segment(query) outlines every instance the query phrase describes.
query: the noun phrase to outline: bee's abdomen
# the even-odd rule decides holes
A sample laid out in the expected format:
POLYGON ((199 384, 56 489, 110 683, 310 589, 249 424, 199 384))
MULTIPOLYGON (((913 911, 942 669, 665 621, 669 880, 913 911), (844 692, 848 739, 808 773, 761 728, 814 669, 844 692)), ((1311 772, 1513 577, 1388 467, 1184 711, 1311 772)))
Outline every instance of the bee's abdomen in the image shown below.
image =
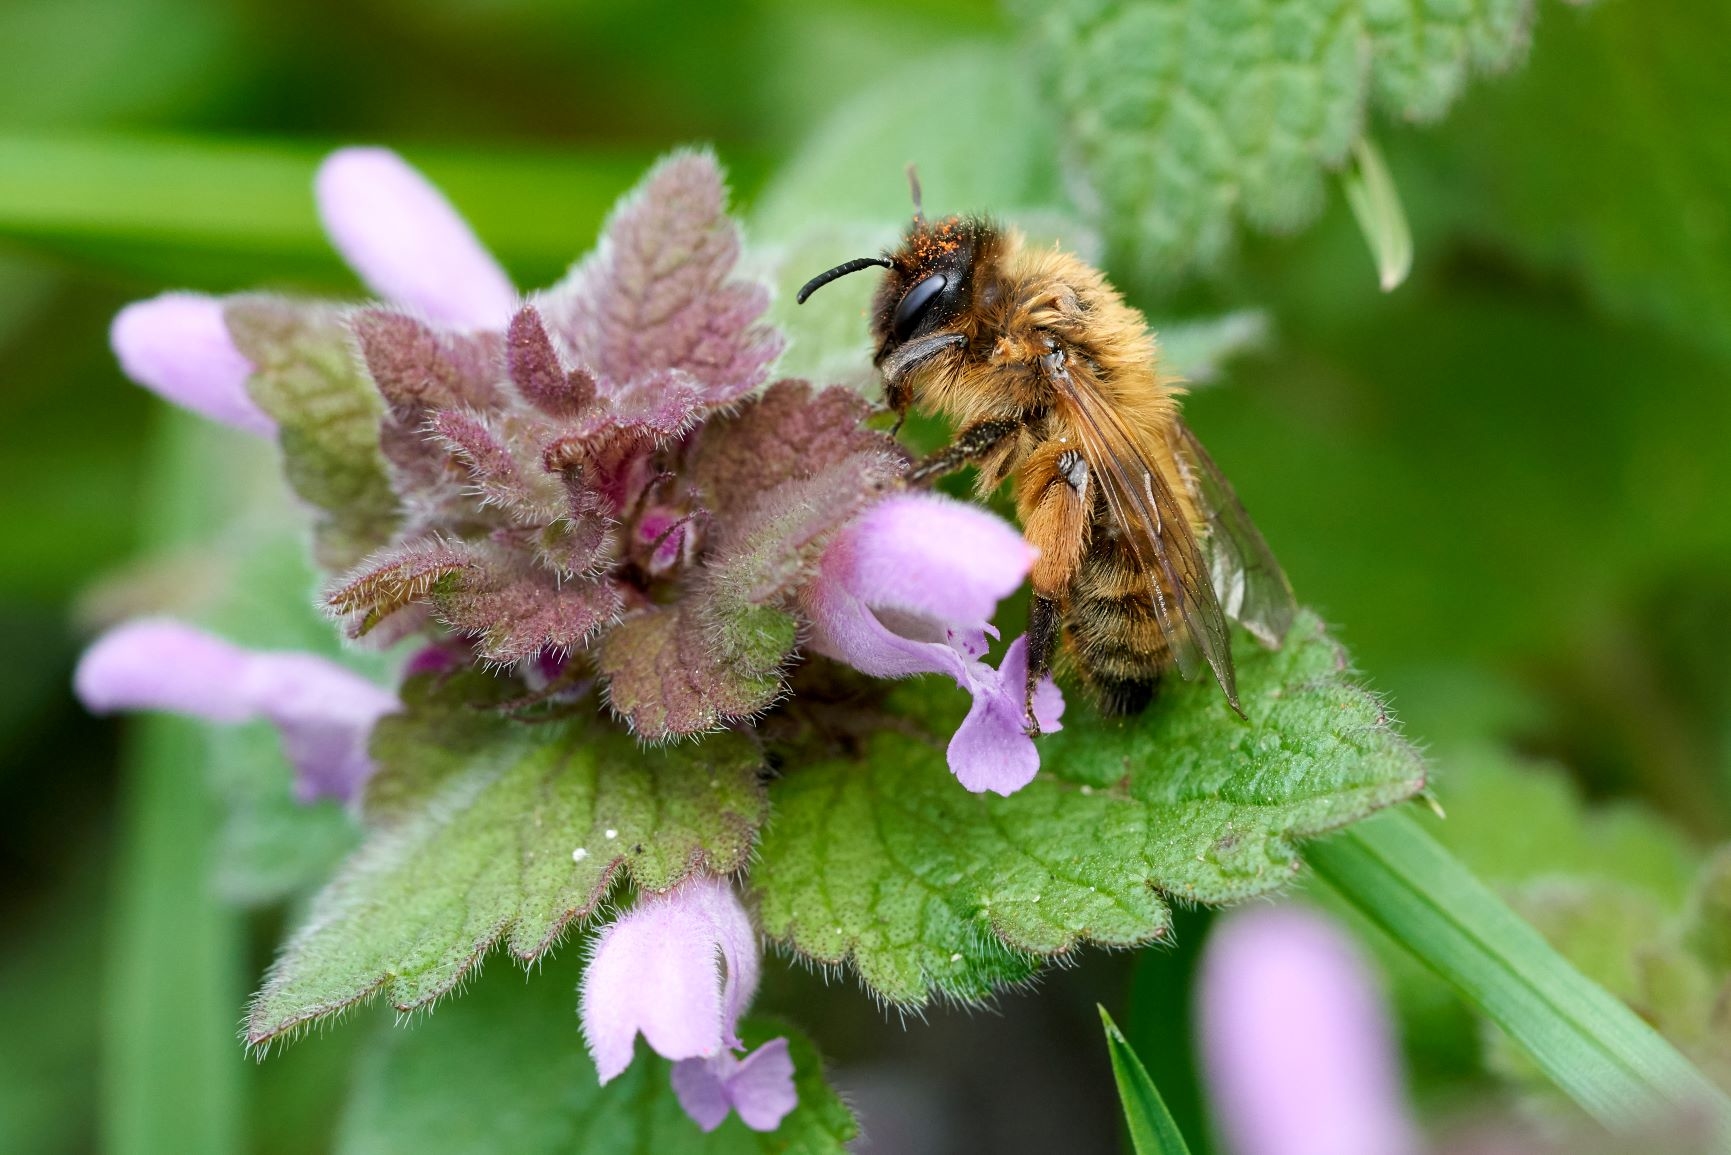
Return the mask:
POLYGON ((1072 665, 1108 713, 1125 714, 1138 712, 1152 699, 1160 677, 1171 664, 1168 648, 1156 617, 1147 576, 1115 541, 1105 540, 1090 549, 1083 559, 1071 588, 1066 617, 1066 634, 1072 665))

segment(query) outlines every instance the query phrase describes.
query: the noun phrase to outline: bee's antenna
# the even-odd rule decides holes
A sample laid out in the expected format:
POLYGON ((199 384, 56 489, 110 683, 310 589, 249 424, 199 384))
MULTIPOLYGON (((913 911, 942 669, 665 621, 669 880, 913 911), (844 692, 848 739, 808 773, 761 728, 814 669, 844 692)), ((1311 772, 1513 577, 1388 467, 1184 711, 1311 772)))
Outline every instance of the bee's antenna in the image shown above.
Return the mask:
POLYGON ((913 163, 909 163, 906 170, 909 182, 914 211, 914 220, 918 223, 924 223, 921 186, 917 172, 917 166, 913 163))
POLYGON ((796 304, 803 304, 808 297, 819 288, 843 276, 874 266, 893 268, 893 262, 884 257, 863 257, 843 263, 814 277, 805 284, 796 295, 796 304))

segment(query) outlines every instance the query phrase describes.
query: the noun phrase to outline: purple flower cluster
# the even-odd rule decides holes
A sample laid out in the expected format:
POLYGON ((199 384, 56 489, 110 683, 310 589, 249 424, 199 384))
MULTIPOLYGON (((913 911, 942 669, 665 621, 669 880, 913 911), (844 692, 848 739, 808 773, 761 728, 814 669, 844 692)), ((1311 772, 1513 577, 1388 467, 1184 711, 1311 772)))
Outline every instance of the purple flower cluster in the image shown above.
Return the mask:
MULTIPOLYGON (((349 148, 326 159, 314 182, 319 214, 334 245, 384 305, 350 309, 174 292, 126 307, 112 326, 113 349, 127 375, 178 405, 291 450, 287 421, 311 419, 263 400, 275 374, 301 384, 307 364, 334 379, 350 373, 376 393, 312 405, 314 418, 353 411, 378 429, 363 466, 381 478, 387 508, 343 522, 339 544, 319 554, 332 570, 327 606, 357 639, 423 638, 406 675, 474 662, 512 670, 538 691, 600 679, 614 713, 652 742, 748 722, 780 698, 796 644, 882 678, 939 672, 972 694, 973 706, 949 745, 950 766, 965 789, 1010 794, 1035 777, 1039 759, 1020 719, 1025 643, 1012 642, 997 669, 984 662, 995 605, 1024 581, 1034 556, 1014 528, 974 506, 899 489, 900 451, 861 425, 865 406, 849 392, 765 380, 781 339, 760 323, 766 292, 732 275, 738 248, 713 160, 691 153, 665 161, 615 214, 597 251, 556 288, 526 300, 441 194, 392 152, 349 148)), ((733 1111, 751 1128, 773 1130, 797 1101, 786 1039, 743 1053, 737 1024, 758 983, 759 937, 731 881, 697 875, 664 894, 647 893, 596 937, 582 992, 582 1025, 603 1083, 629 1066, 638 1032, 674 1066, 674 1087, 687 1112, 707 1131, 733 1111)), ((367 739, 377 718, 398 708, 396 694, 312 654, 251 653, 185 624, 154 620, 123 625, 91 646, 75 677, 80 698, 94 711, 158 708, 229 724, 263 717, 278 728, 302 797, 357 798, 371 772, 367 739)), ((1035 699, 1041 727, 1056 730, 1064 702, 1049 681, 1035 699)), ((290 460, 291 480, 312 468, 290 460)))

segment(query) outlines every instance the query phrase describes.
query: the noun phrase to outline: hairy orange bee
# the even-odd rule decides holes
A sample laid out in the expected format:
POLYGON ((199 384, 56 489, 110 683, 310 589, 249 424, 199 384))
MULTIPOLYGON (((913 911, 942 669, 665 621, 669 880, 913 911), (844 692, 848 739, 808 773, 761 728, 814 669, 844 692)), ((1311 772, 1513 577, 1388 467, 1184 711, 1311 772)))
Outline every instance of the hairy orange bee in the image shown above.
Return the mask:
POLYGON ((908 483, 921 484, 972 463, 983 496, 1011 477, 1026 539, 1040 550, 1032 575, 1027 726, 1037 733, 1031 710, 1033 687, 1050 665, 1061 636, 1076 671, 1109 713, 1131 713, 1146 706, 1169 668, 1192 677, 1206 662, 1233 708, 1240 711, 1227 620, 1236 619, 1267 645, 1278 646, 1295 614, 1291 587, 1263 538, 1180 414, 1180 391, 1157 371, 1157 344, 1143 317, 1092 267, 1069 253, 1028 248, 1017 233, 980 218, 951 217, 928 223, 919 211, 900 246, 886 255, 849 261, 810 280, 797 301, 838 277, 874 266, 888 270, 873 302, 871 323, 887 404, 901 416, 911 407, 947 414, 959 428, 951 445, 911 468, 908 483))

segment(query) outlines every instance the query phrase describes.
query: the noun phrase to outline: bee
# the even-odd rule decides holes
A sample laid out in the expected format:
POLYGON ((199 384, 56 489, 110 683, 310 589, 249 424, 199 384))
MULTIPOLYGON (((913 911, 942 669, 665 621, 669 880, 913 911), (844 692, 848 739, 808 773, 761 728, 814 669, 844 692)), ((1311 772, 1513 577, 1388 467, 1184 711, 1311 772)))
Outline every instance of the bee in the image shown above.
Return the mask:
POLYGON ((976 216, 925 220, 913 174, 915 217, 899 247, 880 256, 850 260, 811 279, 796 296, 799 303, 836 278, 877 266, 887 271, 872 303, 870 326, 887 404, 902 420, 910 408, 946 414, 958 428, 950 445, 911 466, 907 483, 921 486, 968 464, 977 467, 977 492, 986 497, 1010 478, 1025 538, 1039 551, 1032 572, 1025 727, 1037 735, 1032 696, 1061 643, 1072 667, 1107 714, 1137 713, 1153 699, 1164 675, 1175 667, 1187 679, 1209 667, 1231 707, 1242 716, 1230 644, 1229 617, 1270 648, 1280 645, 1295 614, 1294 596, 1282 569, 1224 477, 1180 415, 1181 390, 1157 368, 1157 343, 1144 318, 1092 266, 1065 251, 1029 247, 1018 233, 976 216))

